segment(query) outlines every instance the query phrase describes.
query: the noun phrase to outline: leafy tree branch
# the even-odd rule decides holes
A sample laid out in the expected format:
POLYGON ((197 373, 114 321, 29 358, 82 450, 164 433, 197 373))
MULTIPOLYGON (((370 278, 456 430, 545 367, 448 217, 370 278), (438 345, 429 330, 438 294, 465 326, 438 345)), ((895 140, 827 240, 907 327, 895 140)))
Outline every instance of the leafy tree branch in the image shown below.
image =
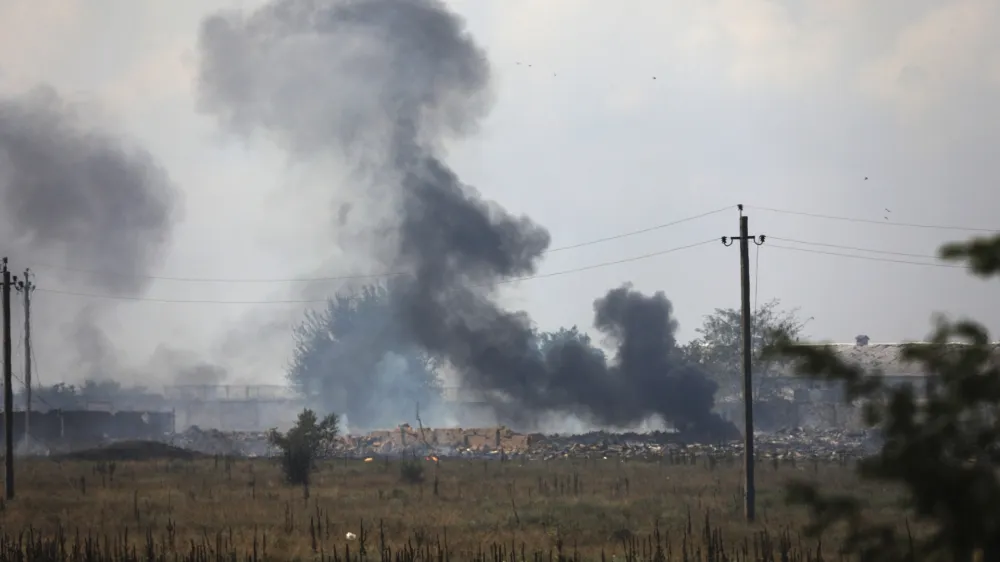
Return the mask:
MULTIPOLYGON (((742 377, 742 312, 734 308, 719 308, 705 318, 701 327, 697 329, 698 338, 681 347, 684 359, 702 367, 724 388, 732 390, 738 388, 742 377)), ((801 320, 798 308, 782 309, 780 300, 774 299, 761 305, 752 315, 751 346, 751 367, 754 373, 755 391, 757 398, 768 386, 767 379, 782 372, 786 359, 777 355, 765 356, 763 351, 783 335, 796 340, 800 337, 808 320, 801 320)))
MULTIPOLYGON (((906 490, 907 508, 914 521, 927 524, 932 530, 918 537, 902 536, 897 526, 873 522, 864 512, 864 502, 847 494, 824 493, 814 483, 796 482, 790 486, 788 500, 808 506, 812 518, 805 531, 815 536, 838 524, 847 529, 847 539, 841 549, 870 560, 1000 560, 1000 481, 997 474, 998 446, 1000 435, 1000 355, 986 328, 970 320, 951 322, 941 318, 928 342, 903 345, 899 361, 926 375, 921 382, 889 386, 881 373, 843 362, 829 347, 801 346, 785 333, 769 347, 765 355, 793 360, 800 375, 844 385, 847 401, 861 403, 866 425, 877 430, 883 441, 880 452, 857 463, 860 478, 900 485, 906 490)), ((942 258, 965 262, 973 274, 989 278, 1000 273, 1000 236, 945 245, 941 251, 942 258)))

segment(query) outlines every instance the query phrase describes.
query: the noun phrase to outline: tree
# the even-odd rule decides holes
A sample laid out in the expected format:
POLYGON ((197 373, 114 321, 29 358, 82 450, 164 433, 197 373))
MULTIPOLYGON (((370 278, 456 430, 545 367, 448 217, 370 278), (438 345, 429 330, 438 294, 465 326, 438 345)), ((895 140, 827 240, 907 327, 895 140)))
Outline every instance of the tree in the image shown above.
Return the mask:
POLYGON ((585 332, 581 332, 575 325, 568 329, 563 326, 554 332, 539 332, 538 336, 539 350, 543 356, 556 345, 563 342, 572 341, 577 341, 585 347, 604 358, 606 353, 593 345, 590 336, 585 332))
MULTIPOLYGON (((842 549, 872 560, 1000 560, 1000 483, 996 469, 1000 456, 997 445, 1000 438, 1000 365, 996 347, 985 328, 972 321, 950 322, 941 318, 928 344, 907 344, 902 351, 902 360, 920 367, 928 376, 922 385, 887 386, 878 372, 869 372, 841 361, 830 347, 799 346, 787 335, 778 339, 767 354, 795 361, 800 375, 845 384, 847 400, 862 404, 865 423, 880 433, 883 443, 880 452, 858 463, 860 478, 901 485, 907 492, 907 507, 915 520, 929 523, 933 529, 926 537, 902 536, 895 527, 871 522, 862 510, 863 501, 849 494, 828 494, 811 483, 795 482, 789 486, 789 501, 808 506, 812 519, 805 531, 815 537, 834 525, 845 524, 849 535, 842 549)), ((973 274, 988 277, 1000 274, 1000 236, 943 246, 939 255, 946 260, 965 262, 973 274)))
POLYGON ((273 428, 268 435, 270 443, 281 451, 282 470, 289 484, 309 486, 310 476, 317 459, 329 452, 339 432, 339 420, 336 414, 329 414, 320 421, 312 410, 304 409, 299 415, 296 423, 288 432, 284 434, 273 428))
MULTIPOLYGON (((81 386, 63 383, 33 389, 33 397, 32 401, 36 408, 70 410, 86 409, 89 403, 98 402, 111 402, 118 410, 132 407, 134 402, 141 400, 143 404, 149 403, 147 389, 140 387, 124 388, 118 382, 108 380, 98 381, 86 379, 81 386)), ((17 400, 22 403, 26 400, 23 389, 18 389, 17 394, 17 400)))
MULTIPOLYGON (((680 348, 682 357, 689 362, 699 365, 726 390, 735 390, 740 387, 742 379, 742 312, 736 308, 718 309, 704 319, 703 325, 697 329, 699 337, 680 348)), ((778 333, 794 339, 800 338, 804 326, 808 321, 800 320, 798 309, 783 310, 778 298, 762 304, 753 314, 751 320, 751 363, 755 384, 754 393, 756 397, 769 388, 768 378, 782 372, 781 368, 786 361, 780 356, 764 357, 764 350, 776 340, 778 333)))
MULTIPOLYGON (((75 410, 82 409, 86 403, 75 385, 62 383, 58 383, 53 385, 33 389, 33 403, 37 409, 40 405, 46 409, 75 410)), ((23 403, 25 399, 24 390, 18 390, 18 402, 23 403)))
POLYGON ((307 311, 304 319, 294 330, 295 347, 286 378, 314 404, 343 413, 352 425, 369 428, 390 427, 410 419, 407 414, 414 413, 419 402, 422 412, 433 412, 435 403, 440 399, 441 391, 433 360, 410 340, 401 329, 393 309, 391 286, 369 285, 357 291, 339 295, 328 301, 324 309, 307 311))

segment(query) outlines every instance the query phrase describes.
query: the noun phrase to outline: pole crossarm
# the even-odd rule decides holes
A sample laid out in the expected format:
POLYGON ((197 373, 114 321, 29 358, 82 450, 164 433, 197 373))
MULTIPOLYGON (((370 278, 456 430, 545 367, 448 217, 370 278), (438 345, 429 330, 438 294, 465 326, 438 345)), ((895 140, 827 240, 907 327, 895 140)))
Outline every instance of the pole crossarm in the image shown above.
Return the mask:
MULTIPOLYGON (((755 245, 760 246, 764 244, 766 239, 766 235, 752 235, 748 236, 748 240, 753 242, 755 245)), ((728 237, 724 236, 721 239, 723 245, 727 247, 731 246, 734 242, 744 239, 740 236, 728 237)))

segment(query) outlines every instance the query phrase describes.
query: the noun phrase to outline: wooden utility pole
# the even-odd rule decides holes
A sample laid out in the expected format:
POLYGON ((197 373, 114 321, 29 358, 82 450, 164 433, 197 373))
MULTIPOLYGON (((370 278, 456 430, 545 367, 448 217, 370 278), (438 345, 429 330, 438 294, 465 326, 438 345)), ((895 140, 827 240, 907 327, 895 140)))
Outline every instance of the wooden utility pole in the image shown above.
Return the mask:
POLYGON ((12 356, 11 333, 11 309, 10 305, 11 287, 11 276, 7 266, 8 261, 5 256, 2 260, 2 311, 3 315, 4 405, 5 470, 5 496, 9 500, 14 498, 14 460, 13 431, 14 417, 13 413, 12 356))
POLYGON ((24 357, 25 361, 24 368, 25 402, 25 446, 29 448, 31 444, 30 429, 30 418, 32 410, 32 358, 30 312, 31 294, 35 287, 31 282, 30 269, 25 269, 23 282, 18 284, 18 288, 23 294, 24 324, 24 357))
POLYGON ((749 236, 748 217, 743 215, 743 204, 738 206, 740 213, 740 233, 738 237, 722 237, 722 243, 728 247, 737 239, 740 243, 741 285, 741 298, 742 312, 741 319, 744 410, 745 417, 744 442, 745 446, 744 463, 745 478, 744 503, 746 521, 755 521, 755 481, 754 470, 755 466, 754 445, 752 368, 752 322, 749 256, 749 244, 752 240, 756 245, 763 245, 766 236, 749 236))

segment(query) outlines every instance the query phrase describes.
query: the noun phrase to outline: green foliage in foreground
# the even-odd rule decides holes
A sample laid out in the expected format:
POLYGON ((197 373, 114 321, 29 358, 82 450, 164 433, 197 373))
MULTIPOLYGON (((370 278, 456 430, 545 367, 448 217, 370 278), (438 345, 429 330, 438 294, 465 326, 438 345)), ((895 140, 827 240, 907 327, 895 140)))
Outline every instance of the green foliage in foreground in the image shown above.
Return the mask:
MULTIPOLYGON (((941 318, 929 343, 904 345, 901 359, 928 374, 925 385, 888 386, 878 372, 868 372, 839 360, 831 348, 798 345, 791 337, 779 338, 768 353, 796 361, 801 375, 845 385, 848 400, 862 405, 866 425, 880 432, 884 442, 880 453, 859 463, 858 470, 863 479, 902 485, 908 492, 907 506, 914 522, 929 523, 934 532, 919 537, 867 519, 860 499, 849 494, 830 494, 809 483, 797 482, 789 486, 789 501, 809 506, 812 518, 805 532, 816 537, 834 526, 843 525, 849 533, 842 549, 868 560, 888 561, 919 560, 1000 560, 1000 484, 997 473, 997 446, 1000 435, 1000 374, 997 350, 985 328, 972 321, 950 322, 941 318)), ((1000 274, 1000 236, 946 245, 940 252, 942 259, 965 262, 976 276, 990 277, 1000 274)))

